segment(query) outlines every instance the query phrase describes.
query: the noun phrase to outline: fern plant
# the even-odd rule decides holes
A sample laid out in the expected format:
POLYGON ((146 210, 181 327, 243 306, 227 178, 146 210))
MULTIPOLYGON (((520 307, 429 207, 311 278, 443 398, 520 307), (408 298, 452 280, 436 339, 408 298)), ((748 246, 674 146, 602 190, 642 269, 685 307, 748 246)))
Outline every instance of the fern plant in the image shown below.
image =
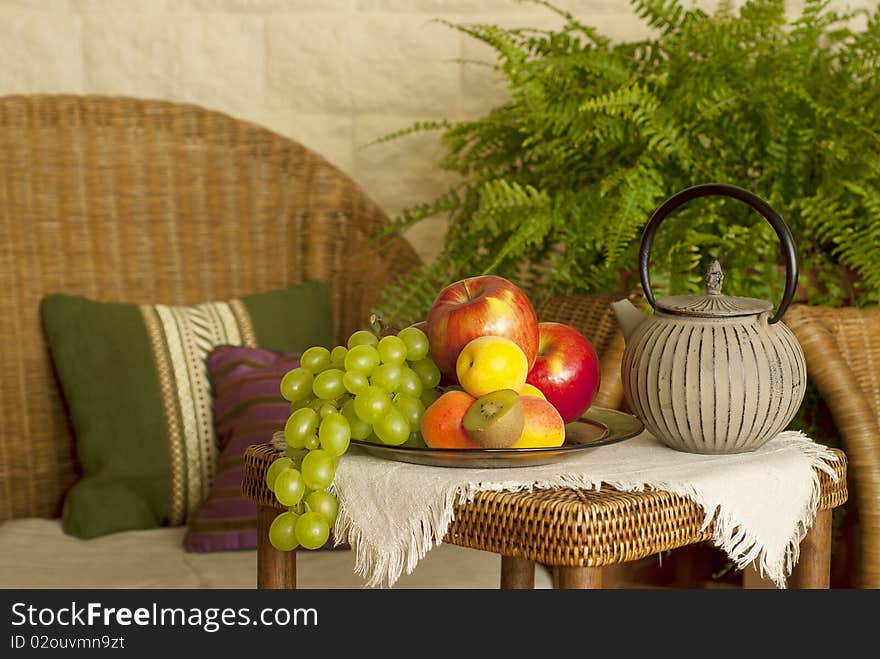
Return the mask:
MULTIPOLYGON (((416 131, 440 130, 446 154, 439 166, 458 174, 459 181, 438 198, 404 211, 386 230, 399 231, 432 215, 446 214, 449 227, 443 250, 436 262, 399 280, 385 290, 379 315, 398 325, 423 318, 439 288, 456 279, 491 272, 519 282, 537 303, 552 293, 631 291, 640 234, 652 211, 669 195, 693 184, 712 181, 738 184, 764 197, 789 223, 797 240, 804 285, 814 304, 865 304, 880 303, 880 59, 880 10, 840 13, 829 10, 826 1, 808 0, 799 16, 789 21, 783 0, 752 0, 736 11, 724 1, 714 14, 684 7, 680 0, 632 0, 636 13, 654 29, 652 39, 615 44, 598 29, 542 0, 531 0, 560 15, 565 23, 559 30, 509 29, 489 24, 446 24, 490 46, 498 58, 494 65, 506 80, 510 100, 476 120, 421 122, 384 139, 400 139, 416 131), (854 18, 864 21, 861 30, 850 27, 854 18)), ((776 300, 782 285, 778 244, 770 226, 738 202, 710 199, 688 203, 663 225, 654 244, 652 278, 658 294, 698 292, 704 267, 713 257, 725 264, 726 292, 776 300)))

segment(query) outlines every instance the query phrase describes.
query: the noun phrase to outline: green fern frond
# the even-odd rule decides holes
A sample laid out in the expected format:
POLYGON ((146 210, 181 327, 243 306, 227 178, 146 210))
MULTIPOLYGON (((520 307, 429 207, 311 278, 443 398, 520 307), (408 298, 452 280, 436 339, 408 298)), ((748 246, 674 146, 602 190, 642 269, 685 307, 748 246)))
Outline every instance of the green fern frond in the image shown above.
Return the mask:
POLYGON ((424 320, 439 291, 449 283, 450 264, 443 259, 434 264, 424 266, 412 272, 403 275, 383 289, 380 302, 373 310, 383 321, 395 327, 403 327, 424 320))
POLYGON ((584 101, 578 109, 582 112, 602 113, 611 116, 621 116, 630 108, 638 105, 644 99, 644 91, 640 83, 635 82, 629 85, 622 86, 598 96, 584 101))
MULTIPOLYGON (((579 293, 614 290, 632 284, 640 233, 655 207, 672 193, 699 182, 716 181, 742 185, 768 200, 793 228, 802 262, 822 289, 814 292, 819 303, 880 303, 880 84, 880 5, 871 11, 835 12, 824 0, 808 0, 800 14, 789 21, 783 0, 724 1, 712 16, 677 0, 635 0, 632 5, 654 34, 637 42, 615 42, 574 15, 544 0, 529 0, 564 19, 561 29, 508 28, 482 24, 443 23, 492 49, 492 62, 507 85, 509 100, 476 119, 448 123, 424 122, 398 134, 440 129, 445 153, 438 165, 461 178, 445 195, 402 212, 387 231, 399 232, 431 215, 447 215, 449 226, 439 261, 387 288, 382 307, 389 318, 419 319, 436 291, 453 279, 492 271, 519 281, 536 300, 555 292, 579 293), (847 22, 857 15, 866 19, 858 30, 847 22)), ((723 258, 732 293, 768 298, 778 295, 780 254, 773 230, 745 205, 702 199, 679 210, 666 221, 655 242, 651 277, 663 291, 699 291, 702 271, 711 255, 723 258)))
POLYGON ((430 120, 426 121, 417 121, 403 129, 386 134, 364 145, 367 147, 392 141, 417 133, 445 130, 452 128, 453 124, 445 120, 430 120))
POLYGON ((517 0, 517 2, 540 5, 548 9, 553 13, 565 19, 566 23, 564 30, 566 32, 578 32, 587 38, 591 44, 603 49, 610 43, 610 39, 602 34, 597 28, 588 25, 580 21, 570 12, 562 9, 547 0, 517 0))
POLYGON ((374 233, 373 238, 378 239, 398 233, 415 224, 427 218, 450 212, 459 207, 461 202, 457 188, 453 188, 431 202, 404 209, 398 216, 374 233))
POLYGON ((665 35, 680 28, 686 13, 679 0, 630 0, 636 13, 652 27, 660 29, 665 35))

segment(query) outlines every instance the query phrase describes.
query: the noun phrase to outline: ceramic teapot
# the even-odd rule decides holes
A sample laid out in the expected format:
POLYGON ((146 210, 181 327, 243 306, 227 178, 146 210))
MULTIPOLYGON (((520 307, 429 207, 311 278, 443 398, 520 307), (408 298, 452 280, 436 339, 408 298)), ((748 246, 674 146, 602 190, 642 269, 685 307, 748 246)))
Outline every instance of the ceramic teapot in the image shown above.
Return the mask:
POLYGON ((667 199, 651 216, 644 231, 639 252, 640 277, 645 297, 655 312, 647 318, 626 299, 611 304, 626 339, 621 372, 625 396, 630 409, 654 436, 672 448, 695 453, 736 453, 757 449, 785 428, 797 412, 804 395, 807 378, 805 358, 797 339, 781 320, 795 293, 799 269, 793 235, 779 214, 763 200, 745 189, 725 184, 705 184, 687 188, 667 199), (723 272, 716 260, 706 273, 706 295, 676 295, 655 300, 650 283, 649 260, 655 234, 662 220, 686 202, 699 197, 721 195, 740 200, 759 212, 773 227, 781 243, 786 263, 786 284, 782 301, 775 313, 771 302, 754 298, 730 296, 722 293, 723 272))

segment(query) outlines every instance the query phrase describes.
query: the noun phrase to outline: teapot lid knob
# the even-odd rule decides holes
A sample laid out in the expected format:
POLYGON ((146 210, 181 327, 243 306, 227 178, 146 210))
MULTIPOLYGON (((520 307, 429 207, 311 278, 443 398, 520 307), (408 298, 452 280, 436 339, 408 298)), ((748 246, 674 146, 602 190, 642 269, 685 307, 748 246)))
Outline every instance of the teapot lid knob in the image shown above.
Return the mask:
POLYGON ((772 305, 769 301, 746 297, 730 296, 721 293, 724 276, 720 263, 717 259, 710 263, 704 277, 706 295, 687 295, 664 297, 656 302, 657 307, 664 312, 680 315, 702 317, 726 317, 745 316, 757 314, 772 310, 772 305))
POLYGON ((724 275, 720 263, 717 259, 713 259, 709 265, 706 273, 704 277, 704 281, 706 286, 706 291, 708 295, 722 295, 721 291, 723 283, 724 275))

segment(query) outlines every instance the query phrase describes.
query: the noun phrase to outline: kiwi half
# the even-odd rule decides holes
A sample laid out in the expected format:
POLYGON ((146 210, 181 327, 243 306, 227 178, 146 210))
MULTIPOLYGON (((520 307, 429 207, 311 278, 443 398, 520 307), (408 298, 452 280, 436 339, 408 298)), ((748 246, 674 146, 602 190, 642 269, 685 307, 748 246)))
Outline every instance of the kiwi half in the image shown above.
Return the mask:
POLYGON ((512 389, 502 389, 487 394, 477 399, 465 413, 462 423, 465 430, 472 439, 483 448, 507 448, 516 442, 521 435, 524 427, 524 410, 519 394, 512 389))

